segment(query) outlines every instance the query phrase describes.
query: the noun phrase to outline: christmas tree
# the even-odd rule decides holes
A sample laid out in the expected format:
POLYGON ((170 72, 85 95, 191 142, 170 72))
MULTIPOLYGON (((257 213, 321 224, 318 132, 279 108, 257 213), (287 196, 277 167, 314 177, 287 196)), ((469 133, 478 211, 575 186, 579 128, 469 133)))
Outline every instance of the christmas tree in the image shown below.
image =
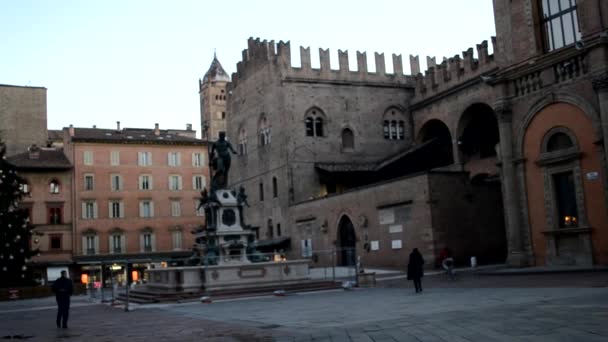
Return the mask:
POLYGON ((30 249, 30 241, 33 227, 30 223, 28 211, 19 207, 20 200, 27 194, 26 181, 18 175, 15 167, 6 161, 6 145, 0 140, 0 288, 7 287, 25 286, 33 284, 31 276, 31 271, 28 265, 29 259, 39 251, 30 249))

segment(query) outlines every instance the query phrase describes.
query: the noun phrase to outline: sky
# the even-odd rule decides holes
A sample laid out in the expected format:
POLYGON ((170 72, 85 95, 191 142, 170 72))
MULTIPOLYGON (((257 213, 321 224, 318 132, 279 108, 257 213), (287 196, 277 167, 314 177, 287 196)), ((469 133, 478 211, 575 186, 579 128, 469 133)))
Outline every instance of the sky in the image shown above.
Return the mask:
POLYGON ((318 48, 329 48, 332 68, 338 68, 337 50, 348 50, 351 68, 356 70, 356 51, 367 51, 369 71, 375 70, 373 52, 385 53, 387 71, 392 72, 391 54, 402 54, 405 74, 409 74, 409 55, 419 55, 422 69, 426 67, 426 56, 453 56, 495 35, 492 0, 378 0, 372 1, 350 0, 299 1, 277 0, 228 0, 218 1, 196 0, 102 0, 0 0, 0 84, 47 87, 47 124, 49 129, 58 129, 72 125, 79 127, 114 128, 119 120, 122 127, 153 127, 156 122, 163 128, 185 129, 187 123, 192 124, 200 137, 200 116, 198 82, 209 68, 215 51, 225 70, 230 74, 234 72, 250 37, 279 41, 290 41, 293 66, 299 66, 299 46, 311 47, 312 67, 319 66, 318 48))

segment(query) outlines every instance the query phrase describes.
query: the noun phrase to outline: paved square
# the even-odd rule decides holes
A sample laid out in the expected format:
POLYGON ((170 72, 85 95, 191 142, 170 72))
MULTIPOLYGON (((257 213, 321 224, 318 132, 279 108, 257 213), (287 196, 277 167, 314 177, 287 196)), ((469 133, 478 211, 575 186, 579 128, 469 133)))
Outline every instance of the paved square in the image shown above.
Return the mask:
POLYGON ((54 325, 55 311, 52 298, 37 300, 0 303, 0 339, 16 336, 31 341, 314 341, 603 341, 608 341, 608 274, 595 275, 518 277, 462 277, 459 281, 452 283, 431 277, 426 278, 426 287, 423 293, 417 295, 404 280, 395 280, 389 287, 292 295, 284 297, 264 297, 214 302, 210 304, 193 303, 141 306, 130 312, 100 304, 88 303, 84 297, 74 298, 69 330, 57 329, 54 325))

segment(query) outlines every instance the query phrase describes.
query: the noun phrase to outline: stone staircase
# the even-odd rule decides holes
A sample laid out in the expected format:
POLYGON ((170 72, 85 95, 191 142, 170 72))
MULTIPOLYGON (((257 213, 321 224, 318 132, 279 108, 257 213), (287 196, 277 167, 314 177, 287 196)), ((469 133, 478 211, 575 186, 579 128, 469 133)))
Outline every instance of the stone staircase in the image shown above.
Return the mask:
MULTIPOLYGON (((204 289, 193 291, 164 291, 148 289, 144 288, 131 290, 129 293, 129 301, 138 304, 169 303, 195 301, 204 296, 210 296, 213 300, 246 297, 272 295, 277 290, 284 290, 287 295, 292 293, 318 291, 336 289, 341 288, 341 282, 328 280, 321 280, 319 281, 310 281, 293 284, 286 284, 282 286, 273 285, 250 288, 234 288, 221 290, 205 291, 204 289)), ((126 294, 119 294, 117 300, 121 301, 126 301, 126 294)))

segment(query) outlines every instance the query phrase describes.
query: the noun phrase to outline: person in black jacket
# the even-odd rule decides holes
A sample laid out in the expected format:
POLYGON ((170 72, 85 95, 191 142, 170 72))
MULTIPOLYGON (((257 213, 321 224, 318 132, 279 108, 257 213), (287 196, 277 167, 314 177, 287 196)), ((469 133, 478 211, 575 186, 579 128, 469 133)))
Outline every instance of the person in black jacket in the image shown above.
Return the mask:
POLYGON ((67 324, 69 313, 70 302, 70 298, 73 292, 73 287, 72 282, 67 276, 67 271, 61 271, 61 277, 56 280, 55 281, 52 286, 52 289, 55 294, 58 307, 56 322, 57 327, 60 327, 60 322, 63 328, 67 328, 67 324))
POLYGON ((423 270, 424 260, 417 248, 414 248, 409 257, 407 276, 407 280, 413 280, 415 287, 416 293, 422 292, 421 281, 422 276, 423 278, 423 270))

